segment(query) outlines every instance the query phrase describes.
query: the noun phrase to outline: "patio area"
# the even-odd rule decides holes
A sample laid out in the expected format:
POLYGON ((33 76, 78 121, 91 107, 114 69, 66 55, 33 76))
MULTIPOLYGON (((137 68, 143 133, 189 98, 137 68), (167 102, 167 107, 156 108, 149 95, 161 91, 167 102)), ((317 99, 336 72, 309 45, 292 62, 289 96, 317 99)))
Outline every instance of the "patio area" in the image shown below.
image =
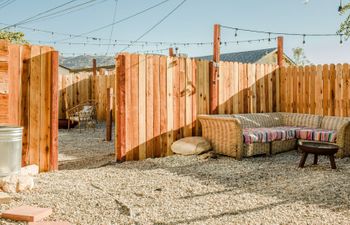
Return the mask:
MULTIPOLYGON (((350 158, 337 159, 338 170, 334 170, 330 168, 328 159, 321 157, 318 166, 308 166, 303 169, 298 168, 300 154, 294 151, 267 157, 245 158, 241 161, 221 156, 217 159, 204 159, 199 156, 173 156, 162 158, 104 166, 99 168, 89 169, 63 170, 53 173, 42 173, 36 179, 36 188, 29 193, 15 194, 15 201, 8 205, 0 205, 1 210, 26 204, 53 208, 52 220, 66 220, 74 224, 233 224, 348 224, 350 219, 350 158)), ((17 224, 12 222, 0 220, 0 224, 17 224)), ((312 163, 310 158, 307 165, 312 163)))
MULTIPOLYGON (((77 128, 70 129, 69 131, 65 129, 59 129, 59 153, 58 157, 59 165, 59 169, 73 169, 86 168, 97 167, 106 164, 114 159, 114 144, 113 140, 110 142, 105 141, 105 122, 100 122, 96 127, 95 132, 92 128, 88 129, 81 128, 81 131, 77 128)), ((114 134, 114 127, 111 132, 114 134)))

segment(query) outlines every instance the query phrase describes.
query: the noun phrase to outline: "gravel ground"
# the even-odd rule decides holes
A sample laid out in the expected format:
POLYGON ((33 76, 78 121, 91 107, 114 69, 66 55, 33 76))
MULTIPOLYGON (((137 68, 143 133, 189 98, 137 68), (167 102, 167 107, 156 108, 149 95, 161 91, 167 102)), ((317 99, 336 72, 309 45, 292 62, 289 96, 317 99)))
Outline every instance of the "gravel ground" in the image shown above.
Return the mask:
MULTIPOLYGON (((337 160, 338 170, 331 170, 328 159, 321 157, 319 166, 309 166, 303 169, 297 168, 300 157, 296 152, 289 152, 268 157, 247 158, 241 161, 226 157, 205 160, 196 156, 173 156, 164 158, 110 165, 92 169, 61 170, 55 173, 40 174, 36 179, 36 188, 30 192, 13 195, 15 199, 10 205, 0 205, 1 210, 26 204, 43 207, 52 207, 54 212, 50 219, 55 220, 66 220, 74 224, 108 225, 113 224, 155 224, 159 225, 176 224, 298 224, 349 224, 350 218, 350 158, 337 160)), ((0 220, 0 224, 15 224, 8 221, 0 220)))
MULTIPOLYGON (((94 131, 93 129, 81 129, 81 131, 77 128, 72 129, 68 130, 62 129, 59 130, 59 169, 72 169, 97 167, 107 163, 114 159, 114 142, 105 142, 105 123, 99 123, 94 131)), ((112 136, 112 140, 114 139, 113 132, 112 136)))

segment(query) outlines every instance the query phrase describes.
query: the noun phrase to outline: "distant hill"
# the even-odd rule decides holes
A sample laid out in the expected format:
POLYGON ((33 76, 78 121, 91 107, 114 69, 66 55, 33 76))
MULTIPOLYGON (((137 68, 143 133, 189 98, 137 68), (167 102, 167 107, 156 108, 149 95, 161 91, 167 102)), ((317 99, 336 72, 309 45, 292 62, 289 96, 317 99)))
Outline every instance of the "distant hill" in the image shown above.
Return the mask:
POLYGON ((60 65, 62 65, 71 69, 91 68, 92 66, 92 59, 95 58, 97 63, 97 67, 102 66, 114 65, 115 64, 114 57, 112 56, 100 56, 80 55, 82 56, 70 57, 64 57, 60 56, 59 61, 60 65))

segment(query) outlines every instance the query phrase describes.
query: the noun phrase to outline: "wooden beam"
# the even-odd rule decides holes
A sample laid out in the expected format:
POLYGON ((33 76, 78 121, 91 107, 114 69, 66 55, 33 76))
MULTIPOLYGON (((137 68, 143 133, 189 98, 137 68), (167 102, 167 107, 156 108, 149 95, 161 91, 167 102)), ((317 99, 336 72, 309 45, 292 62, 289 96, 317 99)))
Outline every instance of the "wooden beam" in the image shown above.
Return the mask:
POLYGON ((174 56, 174 49, 173 48, 169 48, 169 56, 172 57, 174 56))
POLYGON ((214 114, 218 113, 218 97, 219 85, 218 83, 219 69, 218 65, 220 61, 220 41, 221 43, 220 25, 215 23, 214 27, 214 31, 213 50, 213 62, 211 62, 210 67, 210 81, 209 79, 210 85, 209 83, 210 89, 210 102, 209 100, 210 108, 210 114, 214 114))
POLYGON ((58 88, 58 63, 59 55, 58 51, 52 51, 51 56, 51 97, 50 101, 51 107, 50 125, 51 129, 50 136, 50 171, 58 170, 58 115, 58 93, 59 95, 58 88))
POLYGON ((106 111, 106 141, 111 141, 112 137, 112 119, 113 101, 113 89, 111 88, 107 88, 107 92, 106 111))
POLYGON ((283 37, 281 36, 280 35, 277 39, 277 63, 279 67, 282 67, 283 65, 284 52, 283 47, 283 37))

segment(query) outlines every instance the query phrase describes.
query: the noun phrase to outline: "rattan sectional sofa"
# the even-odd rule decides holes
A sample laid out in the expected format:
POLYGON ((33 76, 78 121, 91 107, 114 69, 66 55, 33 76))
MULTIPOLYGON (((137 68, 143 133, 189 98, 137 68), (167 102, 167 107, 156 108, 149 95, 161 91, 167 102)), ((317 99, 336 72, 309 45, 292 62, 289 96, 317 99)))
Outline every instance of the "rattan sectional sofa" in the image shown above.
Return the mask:
POLYGON ((350 118, 344 117, 323 116, 306 114, 277 112, 275 113, 258 113, 244 114, 222 115, 199 115, 198 118, 202 126, 202 136, 211 142, 213 149, 216 153, 234 157, 239 160, 243 157, 246 157, 263 154, 269 155, 292 150, 297 148, 298 140, 304 140, 326 142, 337 144, 340 148, 336 157, 344 157, 350 155, 350 118))

